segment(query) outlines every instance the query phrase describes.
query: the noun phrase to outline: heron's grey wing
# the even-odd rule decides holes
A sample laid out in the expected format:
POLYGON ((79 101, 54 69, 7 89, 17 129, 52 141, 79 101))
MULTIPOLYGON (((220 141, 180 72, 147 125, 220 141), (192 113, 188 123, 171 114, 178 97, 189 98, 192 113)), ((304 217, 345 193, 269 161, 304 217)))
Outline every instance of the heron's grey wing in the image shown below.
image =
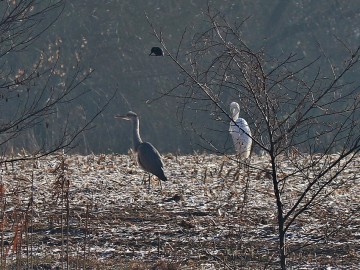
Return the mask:
POLYGON ((138 160, 141 167, 145 170, 155 175, 162 180, 164 181, 168 180, 164 174, 163 167, 163 163, 160 155, 156 148, 151 144, 147 142, 144 142, 138 146, 137 152, 138 154, 138 160))

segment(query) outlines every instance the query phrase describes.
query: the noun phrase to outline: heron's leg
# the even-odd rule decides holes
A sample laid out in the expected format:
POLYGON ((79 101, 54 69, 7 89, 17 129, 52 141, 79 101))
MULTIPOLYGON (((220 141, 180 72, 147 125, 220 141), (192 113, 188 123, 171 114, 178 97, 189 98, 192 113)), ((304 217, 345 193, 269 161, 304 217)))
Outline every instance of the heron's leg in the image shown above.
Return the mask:
POLYGON ((146 185, 146 179, 147 173, 145 173, 144 172, 142 181, 143 185, 146 185))
POLYGON ((151 187, 151 176, 150 172, 148 175, 148 173, 144 173, 143 178, 143 185, 147 185, 145 184, 148 183, 148 189, 152 188, 151 187))
POLYGON ((151 175, 149 172, 148 182, 149 186, 148 184, 148 189, 151 189, 151 175))
POLYGON ((160 179, 158 177, 158 179, 160 186, 161 192, 162 190, 162 184, 160 179))

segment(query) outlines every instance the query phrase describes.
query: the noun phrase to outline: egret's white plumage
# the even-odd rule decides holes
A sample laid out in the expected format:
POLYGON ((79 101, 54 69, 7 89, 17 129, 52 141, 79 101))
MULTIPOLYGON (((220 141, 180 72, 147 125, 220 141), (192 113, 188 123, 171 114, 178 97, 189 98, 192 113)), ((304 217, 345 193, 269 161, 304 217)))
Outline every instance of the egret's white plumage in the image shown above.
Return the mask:
POLYGON ((229 131, 232 137, 233 141, 237 154, 241 158, 247 158, 250 156, 252 140, 251 137, 251 132, 248 124, 245 119, 239 118, 240 110, 240 105, 236 102, 232 102, 230 105, 230 111, 233 121, 230 122, 230 126, 229 131))

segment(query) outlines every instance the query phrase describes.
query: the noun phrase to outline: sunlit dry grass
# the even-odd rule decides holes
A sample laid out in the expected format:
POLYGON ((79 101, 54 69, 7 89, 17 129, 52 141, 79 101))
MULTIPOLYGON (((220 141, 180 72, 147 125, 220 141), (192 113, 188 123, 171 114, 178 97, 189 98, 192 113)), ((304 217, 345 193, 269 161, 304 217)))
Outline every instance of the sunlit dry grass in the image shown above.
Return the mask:
MULTIPOLYGON (((169 182, 164 183, 161 191, 157 178, 153 177, 150 190, 143 183, 144 173, 136 164, 132 155, 91 155, 87 156, 59 154, 35 161, 22 161, 2 165, 0 189, 1 211, 0 221, 1 235, 1 269, 184 269, 234 269, 277 268, 277 233, 275 204, 272 192, 272 185, 267 174, 256 169, 269 167, 266 158, 254 156, 251 162, 255 169, 239 165, 233 157, 199 154, 188 156, 164 155, 164 161, 169 182)), ((311 209, 299 217, 288 233, 287 246, 290 253, 288 263, 297 269, 311 269, 331 266, 337 269, 358 269, 360 257, 360 194, 359 181, 356 177, 359 166, 358 160, 353 162, 343 176, 344 182, 340 188, 325 197, 323 202, 315 204, 311 209)), ((301 192, 302 184, 289 181, 285 191, 288 204, 301 192)))

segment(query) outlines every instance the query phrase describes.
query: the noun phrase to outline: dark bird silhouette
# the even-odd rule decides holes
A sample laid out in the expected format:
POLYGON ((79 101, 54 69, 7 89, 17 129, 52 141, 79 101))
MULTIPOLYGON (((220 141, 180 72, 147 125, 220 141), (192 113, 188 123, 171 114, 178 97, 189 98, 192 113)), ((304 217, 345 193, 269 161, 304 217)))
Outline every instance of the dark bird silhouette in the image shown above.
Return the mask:
MULTIPOLYGON (((156 176, 163 181, 167 181, 167 177, 165 175, 163 170, 164 166, 160 155, 156 148, 152 144, 148 142, 143 142, 140 136, 139 129, 139 119, 136 113, 130 111, 125 115, 117 115, 114 117, 131 121, 133 126, 133 139, 134 149, 137 154, 138 162, 139 164, 145 171, 149 173, 149 187, 150 185, 150 180, 151 176, 150 173, 156 176)), ((162 189, 162 187, 160 180, 160 185, 162 189)))
POLYGON ((159 47, 153 47, 152 46, 151 51, 149 55, 158 56, 164 56, 163 50, 159 47))

